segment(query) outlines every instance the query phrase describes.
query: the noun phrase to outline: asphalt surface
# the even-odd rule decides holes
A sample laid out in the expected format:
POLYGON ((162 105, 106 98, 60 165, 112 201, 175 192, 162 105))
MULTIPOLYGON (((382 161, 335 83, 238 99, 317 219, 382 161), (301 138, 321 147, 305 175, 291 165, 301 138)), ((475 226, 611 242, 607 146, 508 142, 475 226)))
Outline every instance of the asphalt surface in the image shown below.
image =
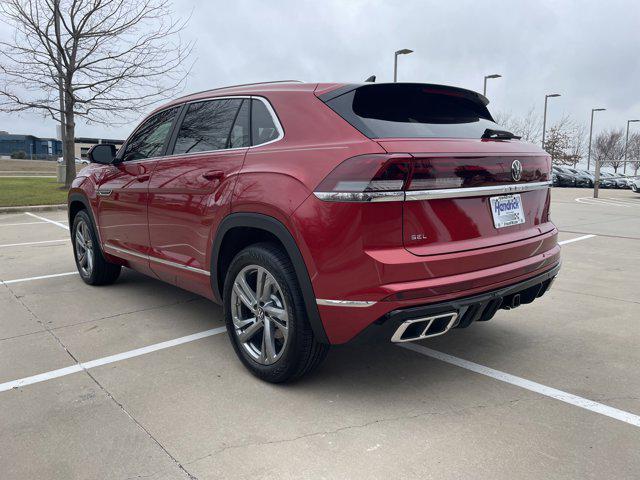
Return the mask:
POLYGON ((589 200, 591 190, 554 189, 551 215, 561 231, 561 241, 578 239, 563 246, 563 268, 551 291, 535 303, 510 311, 500 311, 492 321, 419 343, 415 351, 390 344, 334 348, 316 375, 292 385, 276 386, 260 382, 243 369, 222 331, 221 308, 195 295, 127 270, 113 287, 88 287, 76 275, 63 212, 0 215, 0 343, 0 475, 1 479, 157 479, 278 478, 589 479, 638 479, 640 470, 640 196, 628 191, 601 191, 600 201, 589 200))

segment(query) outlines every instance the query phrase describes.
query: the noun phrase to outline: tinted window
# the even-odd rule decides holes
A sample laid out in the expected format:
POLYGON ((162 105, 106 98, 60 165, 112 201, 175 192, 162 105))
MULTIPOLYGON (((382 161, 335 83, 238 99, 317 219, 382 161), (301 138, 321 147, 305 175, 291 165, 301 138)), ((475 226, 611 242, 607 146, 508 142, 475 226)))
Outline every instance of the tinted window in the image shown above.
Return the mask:
POLYGON ((242 104, 237 114, 236 119, 231 130, 230 139, 230 148, 250 147, 250 133, 249 128, 250 118, 250 100, 243 100, 242 104))
POLYGON ((260 145, 278 138, 279 132, 267 107, 262 101, 253 99, 252 104, 251 120, 252 126, 252 145, 260 145))
POLYGON ((364 134, 371 138, 480 138, 486 129, 500 129, 489 113, 480 96, 470 91, 449 87, 421 84, 393 84, 389 85, 369 85, 360 87, 337 97, 326 101, 327 105, 364 134))
POLYGON ((179 108, 171 108, 155 115, 143 123, 135 132, 127 144, 122 159, 126 161, 142 159, 155 157, 161 155, 167 137, 171 131, 172 124, 179 108))
POLYGON ((224 149, 229 147, 231 129, 243 99, 227 99, 193 103, 189 105, 178 133, 173 153, 180 154, 224 149))

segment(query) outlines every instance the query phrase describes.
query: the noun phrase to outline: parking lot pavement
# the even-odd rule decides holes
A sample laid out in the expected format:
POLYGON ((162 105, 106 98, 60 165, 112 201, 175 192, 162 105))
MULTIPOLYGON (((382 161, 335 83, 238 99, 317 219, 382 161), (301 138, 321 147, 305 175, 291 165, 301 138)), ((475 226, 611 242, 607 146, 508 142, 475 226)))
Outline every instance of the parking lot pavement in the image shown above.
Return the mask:
MULTIPOLYGON (((37 244, 0 248, 0 293, 0 384, 41 374, 23 386, 0 390, 0 466, 3 478, 260 478, 531 478, 638 478, 640 433, 640 348, 640 292, 636 286, 640 264, 640 196, 627 191, 604 191, 601 196, 615 198, 607 203, 582 203, 589 190, 553 189, 552 215, 563 242, 582 239, 563 245, 563 268, 551 291, 536 303, 511 311, 500 311, 493 320, 420 343, 416 352, 390 344, 335 347, 318 374, 292 385, 274 386, 255 380, 238 362, 222 328, 222 309, 205 299, 127 270, 114 286, 95 288, 84 285, 77 275, 9 282, 74 271, 70 243, 37 244), (432 351, 450 355, 461 367, 423 354, 432 351), (556 398, 550 388, 558 389, 567 398, 556 398)), ((64 211, 38 214, 59 224, 8 225, 39 221, 27 215, 0 216, 0 245, 67 238, 64 211)))

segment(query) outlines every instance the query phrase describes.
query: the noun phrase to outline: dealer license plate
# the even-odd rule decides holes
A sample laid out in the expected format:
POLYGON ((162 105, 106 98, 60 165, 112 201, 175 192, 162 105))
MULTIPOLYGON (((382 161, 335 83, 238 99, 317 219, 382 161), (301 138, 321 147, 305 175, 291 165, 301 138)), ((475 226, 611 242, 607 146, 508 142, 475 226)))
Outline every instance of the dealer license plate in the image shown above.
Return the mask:
POLYGON ((511 195, 505 195, 490 198, 490 202, 494 225, 497 228, 502 228, 514 225, 525 223, 525 217, 520 194, 513 194, 511 195))

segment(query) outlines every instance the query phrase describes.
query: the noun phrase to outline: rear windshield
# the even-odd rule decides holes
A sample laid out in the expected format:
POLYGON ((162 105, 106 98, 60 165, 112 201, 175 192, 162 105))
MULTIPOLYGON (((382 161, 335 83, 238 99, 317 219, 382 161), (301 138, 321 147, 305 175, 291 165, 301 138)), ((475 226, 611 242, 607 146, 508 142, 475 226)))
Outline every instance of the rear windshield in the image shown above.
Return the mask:
POLYGON ((478 95, 472 92, 456 88, 418 84, 385 84, 361 86, 330 100, 326 100, 327 105, 369 138, 480 138, 487 129, 500 129, 478 95))

